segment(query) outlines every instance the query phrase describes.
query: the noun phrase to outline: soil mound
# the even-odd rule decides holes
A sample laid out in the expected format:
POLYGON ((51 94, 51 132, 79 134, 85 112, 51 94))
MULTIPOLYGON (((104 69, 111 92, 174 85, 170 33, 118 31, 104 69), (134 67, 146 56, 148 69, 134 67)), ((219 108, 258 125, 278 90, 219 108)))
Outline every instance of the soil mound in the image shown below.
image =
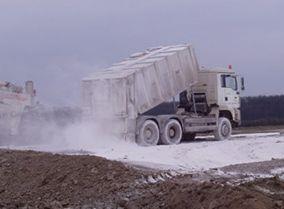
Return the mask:
POLYGON ((102 204, 101 208, 111 204, 117 201, 113 199, 126 189, 132 188, 141 177, 142 173, 133 169, 127 167, 121 163, 107 160, 99 157, 87 156, 67 156, 55 154, 40 153, 29 151, 0 151, 0 208, 23 208, 28 206, 31 208, 49 208, 80 207, 86 205, 98 205, 102 204))
POLYGON ((156 185, 144 193, 141 197, 133 200, 132 205, 135 205, 135 208, 147 208, 182 209, 284 209, 284 183, 277 178, 260 180, 236 186, 229 185, 224 182, 209 182, 197 183, 191 181, 190 177, 181 177, 183 178, 174 179, 168 182, 164 182, 156 185))
POLYGON ((147 181, 148 178, 160 174, 144 171, 136 170, 119 162, 111 161, 99 157, 91 156, 73 156, 43 153, 28 151, 21 151, 1 150, 0 155, 0 208, 14 209, 15 208, 26 208, 55 209, 66 208, 72 209, 79 208, 90 209, 88 208, 105 209, 138 209, 143 208, 154 209, 158 208, 173 209, 248 209, 284 209, 284 181, 280 178, 263 179, 237 185, 228 184, 228 179, 216 179, 212 178, 203 182, 196 180, 189 175, 177 177, 170 179, 163 178, 158 181, 147 181))

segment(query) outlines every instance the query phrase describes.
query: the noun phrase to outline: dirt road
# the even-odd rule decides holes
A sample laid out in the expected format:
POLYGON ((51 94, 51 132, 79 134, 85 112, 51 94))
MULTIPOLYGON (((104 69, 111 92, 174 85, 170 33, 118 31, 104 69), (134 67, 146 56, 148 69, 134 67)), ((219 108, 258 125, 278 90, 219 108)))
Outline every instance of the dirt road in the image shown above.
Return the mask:
POLYGON ((163 146, 143 147, 139 146, 133 142, 128 142, 118 139, 103 138, 103 141, 99 136, 93 135, 89 138, 80 135, 76 137, 66 137, 66 141, 61 140, 51 142, 45 141, 46 144, 34 144, 22 146, 4 146, 1 148, 6 148, 24 150, 33 150, 77 155, 78 154, 86 154, 98 156, 106 158, 110 160, 115 160, 134 165, 151 168, 159 170, 174 170, 186 173, 196 171, 206 170, 230 165, 264 161, 268 161, 274 158, 284 158, 284 136, 277 132, 271 133, 245 134, 234 135, 232 139, 227 141, 214 141, 213 137, 198 136, 197 140, 185 142, 179 145, 163 146))
MULTIPOLYGON (((248 181, 245 177, 240 177, 237 183, 232 171, 242 171, 242 167, 228 167, 221 170, 213 170, 174 177, 171 173, 143 171, 131 168, 119 162, 111 161, 96 156, 72 156, 24 151, 0 150, 0 208, 57 208, 74 208, 123 209, 154 208, 187 209, 223 208, 242 209, 246 208, 255 209, 269 208, 284 209, 284 183, 279 170, 277 177, 248 181)), ((276 160, 269 163, 255 165, 251 167, 264 167, 268 165, 277 164, 277 168, 284 167, 284 160, 276 160)), ((275 169, 270 166, 267 170, 275 169)))

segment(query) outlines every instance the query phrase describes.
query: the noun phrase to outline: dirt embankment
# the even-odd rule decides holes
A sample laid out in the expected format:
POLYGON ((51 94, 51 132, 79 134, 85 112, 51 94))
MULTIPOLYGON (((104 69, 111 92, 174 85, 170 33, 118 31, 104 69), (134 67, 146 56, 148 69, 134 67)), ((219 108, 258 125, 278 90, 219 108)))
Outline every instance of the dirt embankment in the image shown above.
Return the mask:
POLYGON ((256 181, 235 186, 227 184, 227 179, 209 180, 205 182, 196 181, 189 175, 174 178, 154 183, 145 180, 150 176, 159 174, 144 171, 140 171, 127 167, 121 163, 106 160, 102 158, 90 156, 71 156, 57 155, 27 151, 26 152, 1 150, 0 155, 0 208, 42 208, 46 209, 51 208, 94 208, 101 209, 106 208, 110 209, 115 208, 136 209, 141 208, 192 209, 210 209, 216 208, 246 209, 244 208, 257 209, 267 208, 284 209, 284 183, 281 179, 275 178, 256 181))
POLYGON ((95 203, 98 206, 104 207, 118 201, 114 198, 119 197, 119 193, 134 186, 137 180, 141 179, 141 172, 125 167, 122 163, 108 161, 102 158, 85 156, 71 156, 55 155, 44 153, 38 153, 30 151, 25 152, 15 151, 0 151, 0 208, 19 208, 29 206, 32 208, 61 208, 73 206, 79 207, 95 203))
POLYGON ((263 209, 284 208, 284 183, 276 179, 271 179, 261 180, 236 186, 228 185, 224 182, 220 181, 212 181, 200 183, 194 182, 191 181, 190 177, 182 177, 166 182, 161 183, 154 186, 148 186, 147 190, 137 199, 132 199, 132 204, 136 206, 135 208, 148 208, 183 209, 187 208, 190 209, 247 209, 245 208, 254 209, 263 209))

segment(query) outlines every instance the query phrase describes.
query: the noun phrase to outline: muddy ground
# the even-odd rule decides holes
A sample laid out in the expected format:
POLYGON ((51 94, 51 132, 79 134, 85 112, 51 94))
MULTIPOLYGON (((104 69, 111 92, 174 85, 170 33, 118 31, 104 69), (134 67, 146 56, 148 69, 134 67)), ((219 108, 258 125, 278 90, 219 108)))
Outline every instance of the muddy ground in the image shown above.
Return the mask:
POLYGON ((279 133, 284 134, 284 125, 277 125, 273 126, 257 126, 241 127, 235 128, 233 131, 234 134, 239 134, 256 133, 260 133, 277 132, 281 132, 279 133))
POLYGON ((163 172, 138 170, 121 163, 93 156, 73 156, 25 151, 0 150, 0 208, 40 208, 44 209, 55 208, 76 208, 119 209, 157 208, 180 209, 212 209, 216 208, 225 209, 229 208, 236 209, 265 209, 269 208, 284 209, 284 183, 282 174, 254 180, 245 172, 250 167, 250 175, 254 172, 271 174, 269 171, 284 167, 284 160, 273 160, 268 162, 253 164, 230 166, 220 169, 215 169, 206 172, 175 176, 173 172, 163 172))

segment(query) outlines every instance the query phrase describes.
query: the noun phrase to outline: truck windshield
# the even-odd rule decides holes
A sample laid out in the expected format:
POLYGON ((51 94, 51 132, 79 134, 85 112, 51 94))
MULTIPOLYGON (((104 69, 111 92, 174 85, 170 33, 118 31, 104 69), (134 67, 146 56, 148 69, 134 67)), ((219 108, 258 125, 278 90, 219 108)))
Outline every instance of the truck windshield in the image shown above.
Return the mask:
POLYGON ((222 75, 222 87, 225 88, 230 88, 234 90, 237 90, 238 88, 237 84, 237 80, 235 76, 227 75, 222 75))

